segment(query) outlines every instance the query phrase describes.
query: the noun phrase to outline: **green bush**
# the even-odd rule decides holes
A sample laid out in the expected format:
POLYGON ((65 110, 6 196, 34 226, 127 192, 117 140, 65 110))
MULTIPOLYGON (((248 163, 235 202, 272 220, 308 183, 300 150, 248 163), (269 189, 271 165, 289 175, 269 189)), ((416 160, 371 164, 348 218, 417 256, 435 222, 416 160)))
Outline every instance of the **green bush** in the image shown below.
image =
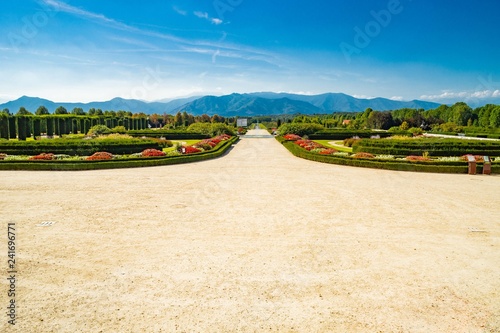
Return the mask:
POLYGON ((87 134, 90 136, 97 136, 102 135, 109 134, 112 132, 111 129, 104 125, 94 125, 96 126, 92 126, 87 134))
POLYGON ((290 134, 295 134, 301 136, 309 135, 313 134, 322 130, 324 130, 324 126, 319 124, 313 123, 288 123, 281 125, 278 129, 279 134, 283 136, 283 135, 290 134))
POLYGON ((222 123, 195 123, 190 125, 187 130, 188 132, 199 133, 212 137, 219 136, 217 135, 227 134, 232 136, 235 135, 235 130, 227 125, 222 123))
POLYGON ((121 134, 125 134, 127 131, 125 127, 123 126, 117 126, 113 128, 112 127, 111 132, 114 133, 121 134))

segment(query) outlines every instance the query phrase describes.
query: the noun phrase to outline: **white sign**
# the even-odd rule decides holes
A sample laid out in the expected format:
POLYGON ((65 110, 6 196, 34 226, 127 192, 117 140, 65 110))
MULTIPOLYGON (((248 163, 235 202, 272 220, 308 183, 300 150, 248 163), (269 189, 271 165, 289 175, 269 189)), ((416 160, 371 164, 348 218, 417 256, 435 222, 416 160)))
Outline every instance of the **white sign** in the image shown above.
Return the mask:
POLYGON ((237 127, 247 127, 248 125, 248 119, 244 118, 240 119, 237 119, 237 127))

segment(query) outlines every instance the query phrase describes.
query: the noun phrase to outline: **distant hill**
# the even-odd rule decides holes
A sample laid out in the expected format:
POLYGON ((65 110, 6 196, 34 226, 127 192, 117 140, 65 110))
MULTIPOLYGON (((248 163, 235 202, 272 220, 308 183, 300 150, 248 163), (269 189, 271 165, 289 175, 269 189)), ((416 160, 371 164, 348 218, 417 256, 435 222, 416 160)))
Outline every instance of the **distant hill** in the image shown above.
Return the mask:
POLYGON ((84 103, 71 103, 53 102, 49 100, 33 97, 24 96, 18 99, 0 105, 0 110, 7 108, 15 114, 21 106, 34 113, 39 106, 44 105, 52 114, 59 105, 64 107, 69 111, 76 107, 82 108, 86 111, 91 108, 117 111, 122 110, 126 111, 163 114, 163 113, 172 114, 183 111, 196 115, 206 114, 211 115, 218 114, 222 116, 232 116, 239 115, 243 116, 260 115, 291 114, 299 113, 306 114, 314 114, 340 112, 349 112, 364 111, 367 107, 380 111, 392 110, 404 108, 425 109, 425 110, 438 108, 440 104, 416 100, 412 101, 397 101, 383 98, 367 99, 360 99, 341 93, 330 93, 318 95, 305 95, 267 92, 245 94, 234 94, 222 96, 215 96, 193 97, 165 101, 147 102, 131 99, 115 98, 109 101, 84 103))
POLYGON ((250 95, 271 99, 276 98, 288 98, 293 100, 304 101, 309 103, 329 113, 334 112, 348 112, 363 111, 369 108, 379 111, 385 111, 405 108, 420 109, 426 109, 424 110, 434 109, 440 106, 441 104, 430 102, 416 100, 410 101, 397 101, 384 98, 364 99, 360 99, 341 93, 329 93, 317 95, 304 95, 281 93, 264 92, 262 93, 254 93, 250 95))

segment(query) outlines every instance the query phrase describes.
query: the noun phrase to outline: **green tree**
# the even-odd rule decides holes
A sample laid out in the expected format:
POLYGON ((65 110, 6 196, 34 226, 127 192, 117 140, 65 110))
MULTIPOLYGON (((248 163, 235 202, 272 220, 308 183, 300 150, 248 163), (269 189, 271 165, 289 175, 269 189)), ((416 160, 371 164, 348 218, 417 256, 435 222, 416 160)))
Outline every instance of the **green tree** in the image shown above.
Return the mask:
POLYGON ((75 107, 71 112, 71 114, 76 115, 85 115, 85 113, 83 109, 79 107, 75 107))
POLYGON ((500 106, 496 106, 491 112, 490 117, 490 126, 494 128, 499 128, 500 126, 500 106))
POLYGON ((393 125, 393 121, 392 116, 390 112, 387 112, 371 111, 366 122, 366 124, 369 128, 376 129, 382 129, 386 130, 392 127, 393 125))
POLYGON ((452 121, 459 126, 466 126, 468 121, 468 120, 472 118, 472 110, 466 103, 460 102, 455 104, 451 107, 452 111, 452 117, 453 117, 452 121))
POLYGON ((177 112, 177 113, 174 118, 174 126, 177 127, 178 127, 183 125, 183 121, 181 112, 177 112))
POLYGON ((56 114, 68 114, 68 113, 67 109, 62 106, 60 106, 56 108, 55 113, 56 114))
POLYGON ((16 115, 24 116, 25 115, 31 115, 32 113, 28 111, 25 107, 20 107, 16 115))
POLYGON ((9 139, 9 118, 8 114, 4 112, 0 112, 0 138, 5 139, 9 139))
POLYGON ((48 110, 45 106, 42 106, 38 107, 38 108, 35 113, 37 115, 46 115, 50 114, 48 110))

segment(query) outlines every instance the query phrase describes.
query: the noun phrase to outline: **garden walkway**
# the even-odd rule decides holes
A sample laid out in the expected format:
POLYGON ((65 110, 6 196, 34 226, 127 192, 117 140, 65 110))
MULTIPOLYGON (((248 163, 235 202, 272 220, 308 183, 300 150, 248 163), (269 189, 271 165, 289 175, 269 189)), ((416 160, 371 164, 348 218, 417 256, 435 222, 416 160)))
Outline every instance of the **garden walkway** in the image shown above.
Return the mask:
MULTIPOLYGON (((18 281, 16 295, 19 305, 18 332, 254 332, 492 332, 500 330, 500 181, 500 177, 396 172, 323 164, 295 158, 275 140, 264 138, 242 139, 225 157, 198 163, 149 168, 71 172, 0 172, 0 205, 4 226, 0 231, 5 257, 7 221, 16 221, 18 244, 18 281)), ((8 289, 5 271, 0 283, 3 303, 8 289)), ((0 322, 0 332, 10 330, 5 316, 0 322)))

